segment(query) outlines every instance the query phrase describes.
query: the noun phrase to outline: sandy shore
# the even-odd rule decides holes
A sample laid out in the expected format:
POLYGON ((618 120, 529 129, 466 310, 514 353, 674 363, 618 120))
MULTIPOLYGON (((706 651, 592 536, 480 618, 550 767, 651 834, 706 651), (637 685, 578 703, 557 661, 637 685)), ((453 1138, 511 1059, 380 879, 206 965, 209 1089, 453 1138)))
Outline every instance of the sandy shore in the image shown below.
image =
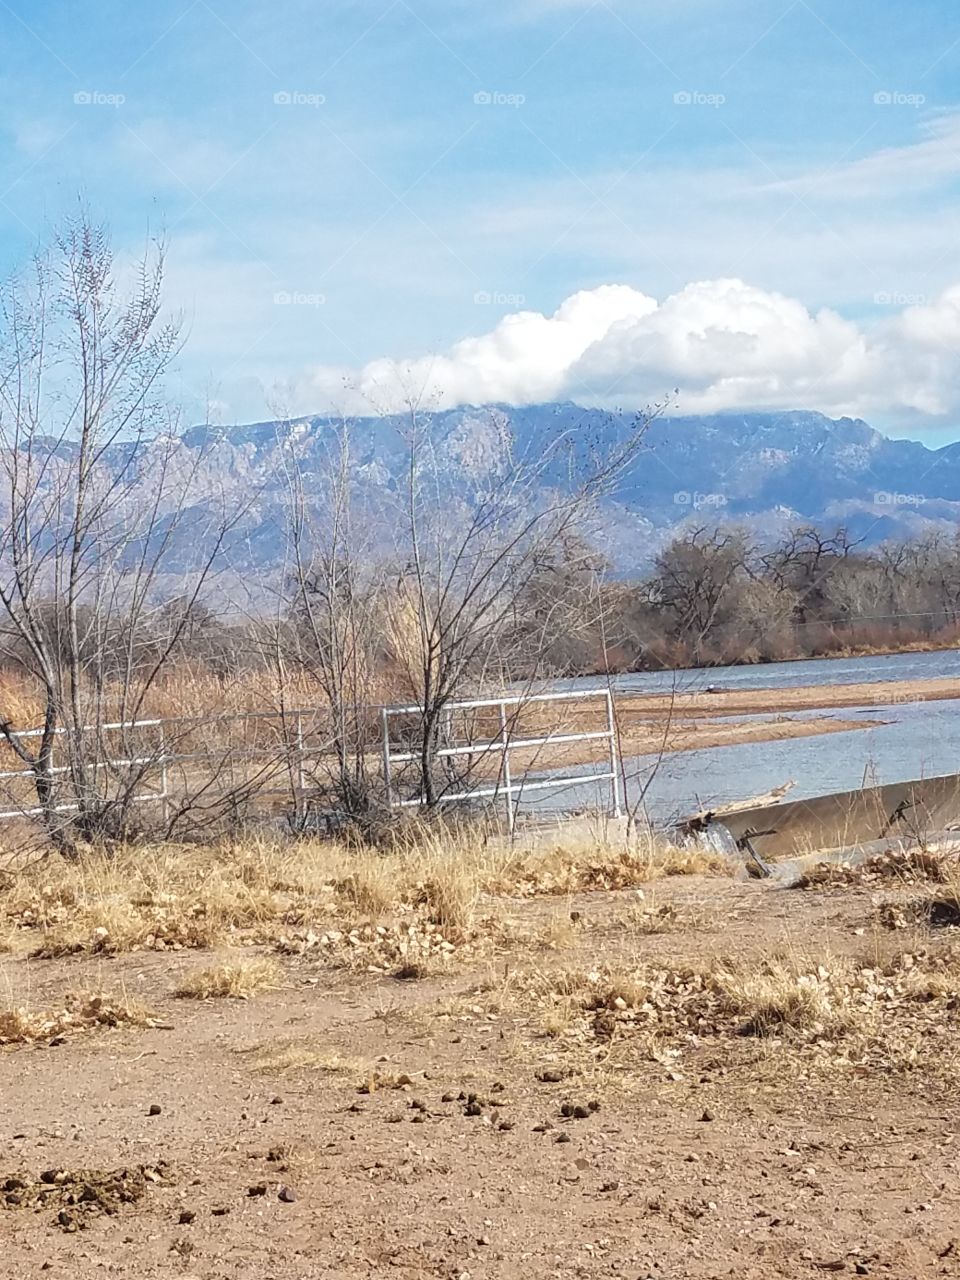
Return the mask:
MULTIPOLYGON (((823 716, 800 720, 791 717, 801 712, 869 706, 891 709, 886 720, 895 719, 896 707, 924 701, 960 698, 960 682, 952 678, 803 687, 653 694, 619 693, 615 702, 623 752, 632 755, 671 753, 752 742, 775 741, 869 728, 885 722, 884 718, 858 719, 823 716)), ((542 715, 559 717, 551 721, 541 718, 534 730, 538 732, 559 734, 604 729, 606 713, 601 699, 581 703, 545 704, 542 715)), ((605 740, 555 745, 516 755, 516 761, 530 767, 586 763, 605 758, 608 748, 605 740)))
MULTIPOLYGON (((825 716, 806 720, 749 720, 727 723, 708 717, 688 723, 660 722, 631 723, 625 719, 621 724, 621 747, 625 756, 667 754, 746 743, 795 739, 873 727, 883 721, 836 719, 825 716)), ((558 744, 527 753, 517 750, 512 758, 526 767, 556 767, 606 759, 610 751, 605 740, 583 742, 558 744)))
POLYGON ((789 712, 816 709, 833 709, 858 706, 896 706, 923 701, 960 698, 960 680, 949 678, 907 681, 895 681, 782 688, 734 689, 712 693, 700 692, 678 692, 674 694, 619 694, 617 700, 621 715, 628 718, 635 716, 699 716, 789 712))

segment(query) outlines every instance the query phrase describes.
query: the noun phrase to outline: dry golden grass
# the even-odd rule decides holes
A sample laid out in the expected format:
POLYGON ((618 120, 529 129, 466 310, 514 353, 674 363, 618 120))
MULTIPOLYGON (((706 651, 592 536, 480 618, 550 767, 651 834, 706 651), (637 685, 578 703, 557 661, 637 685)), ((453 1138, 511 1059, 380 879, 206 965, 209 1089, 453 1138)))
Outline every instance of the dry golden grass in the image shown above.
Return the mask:
POLYGON ((317 1071, 329 1074, 355 1076, 358 1081, 365 1079, 370 1069, 368 1064, 359 1059, 345 1057, 324 1047, 319 1047, 308 1041, 288 1041, 241 1051, 255 1071, 270 1074, 278 1074, 306 1070, 317 1071))
POLYGON ((559 835, 556 840, 531 850, 502 853, 499 862, 490 862, 483 885, 487 892, 523 896, 567 895, 599 889, 613 890, 640 886, 665 876, 680 875, 732 875, 735 868, 730 860, 711 853, 676 848, 650 832, 641 832, 628 841, 620 838, 614 840, 574 838, 559 835))
POLYGON ((149 1027, 160 1025, 155 1017, 144 1007, 123 994, 115 996, 87 992, 66 995, 61 1008, 38 1008, 22 1005, 0 1008, 0 1045, 24 1044, 55 1039, 74 1032, 103 1027, 112 1028, 124 1026, 149 1027))
MULTIPOLYGON (((301 953, 319 947, 339 963, 348 950, 362 953, 372 941, 381 954, 359 957, 379 968, 423 969, 455 950, 496 945, 502 912, 494 900, 499 894, 523 898, 635 886, 665 874, 728 871, 725 864, 665 847, 650 838, 625 844, 574 840, 528 851, 485 842, 479 833, 427 829, 407 835, 402 846, 388 853, 325 841, 279 842, 251 840, 210 848, 170 845, 105 852, 89 851, 72 863, 53 858, 5 876, 0 884, 0 947, 46 958, 76 954, 118 954, 140 950, 206 949, 225 944, 275 944, 282 952, 301 953)), ((546 945, 565 946, 570 928, 556 923, 546 945)))
MULTIPOLYGON (((739 1033, 764 1037, 788 1032, 834 1036, 855 1028, 865 1015, 865 1008, 859 1010, 847 991, 831 980, 831 971, 820 964, 814 972, 798 971, 797 966, 781 960, 773 960, 753 972, 725 971, 716 976, 725 1011, 741 1020, 739 1033)), ((840 965, 840 973, 847 978, 847 966, 840 965)))
POLYGON ((229 998, 245 1000, 266 991, 279 989, 283 982, 283 974, 278 964, 269 958, 253 957, 224 961, 218 964, 197 969, 185 975, 173 992, 177 997, 200 1000, 215 998, 229 998))
POLYGON ((442 1016, 461 1018, 508 1018, 514 1028, 527 1026, 531 1053, 538 1040, 550 1039, 567 1068, 582 1074, 601 1068, 632 1072, 643 1062, 665 1064, 676 1070, 701 1049, 726 1041, 729 1052, 769 1066, 827 1073, 848 1068, 903 1072, 922 1068, 954 1077, 959 1068, 960 1011, 960 949, 901 954, 882 964, 875 959, 776 955, 747 962, 719 959, 702 960, 686 965, 605 965, 518 970, 490 996, 469 993, 440 1011, 442 1016), (749 1041, 765 1044, 763 1059, 746 1051, 749 1041))

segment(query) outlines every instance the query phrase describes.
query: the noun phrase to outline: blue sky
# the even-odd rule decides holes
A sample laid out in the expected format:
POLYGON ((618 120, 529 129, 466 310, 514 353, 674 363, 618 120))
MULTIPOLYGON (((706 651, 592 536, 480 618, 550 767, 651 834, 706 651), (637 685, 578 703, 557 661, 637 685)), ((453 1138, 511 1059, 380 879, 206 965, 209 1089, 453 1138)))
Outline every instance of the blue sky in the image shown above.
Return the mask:
POLYGON ((175 393, 195 420, 208 400, 226 422, 300 411, 392 405, 412 387, 438 402, 572 397, 599 403, 641 403, 679 386, 682 410, 801 406, 851 413, 937 441, 955 437, 960 405, 960 248, 955 213, 960 160, 960 13, 944 0, 815 0, 488 0, 484 5, 453 0, 273 0, 162 0, 150 5, 0 0, 0 254, 7 269, 23 261, 47 228, 82 195, 109 223, 121 251, 134 253, 148 230, 164 230, 169 244, 168 300, 185 313, 189 337, 175 393))

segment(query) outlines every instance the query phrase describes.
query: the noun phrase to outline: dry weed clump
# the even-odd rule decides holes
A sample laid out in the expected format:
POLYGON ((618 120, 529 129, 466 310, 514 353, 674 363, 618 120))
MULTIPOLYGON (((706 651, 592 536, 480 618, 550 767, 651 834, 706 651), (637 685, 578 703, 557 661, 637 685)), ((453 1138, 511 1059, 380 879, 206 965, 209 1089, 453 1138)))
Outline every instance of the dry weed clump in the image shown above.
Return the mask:
POLYGON ((428 976, 446 968, 455 954, 476 954, 484 947, 485 935, 482 928, 469 935, 459 931, 450 936, 438 925, 420 915, 410 919, 390 924, 362 923, 347 929, 331 929, 319 934, 312 930, 293 933, 280 939, 276 945, 281 954, 296 955, 314 954, 333 966, 377 974, 390 974, 400 979, 410 980, 428 976))
POLYGON ((253 847, 205 851, 167 846, 154 849, 122 851, 113 855, 89 853, 73 864, 56 863, 56 880, 49 861, 16 876, 0 888, 0 922, 9 945, 25 940, 32 955, 43 958, 81 953, 112 954, 141 950, 206 949, 226 940, 251 941, 306 918, 315 919, 334 911, 336 897, 329 872, 323 880, 316 874, 317 852, 305 854, 299 884, 294 882, 286 853, 271 856, 253 847))
POLYGON ((707 851, 681 849, 662 843, 651 836, 626 843, 591 842, 584 844, 567 843, 515 856, 496 871, 484 885, 487 892, 526 897, 562 895, 599 890, 617 890, 636 887, 665 876, 680 875, 732 875, 735 869, 729 859, 707 851))
POLYGON ((283 980, 283 974, 276 962, 268 958, 256 957, 225 961, 219 964, 200 968, 186 975, 173 992, 177 997, 201 1000, 216 998, 229 998, 245 1000, 265 991, 279 989, 283 980))
POLYGON ((276 843, 249 841, 212 849, 170 845, 86 854, 73 863, 47 861, 8 877, 0 884, 0 945, 41 958, 81 954, 117 954, 145 950, 200 950, 225 945, 274 945, 289 954, 318 950, 336 962, 383 971, 404 968, 410 977, 426 971, 454 950, 476 949, 492 942, 490 897, 504 893, 526 897, 638 886, 660 875, 730 870, 723 859, 661 847, 650 839, 627 845, 577 844, 524 853, 486 846, 478 833, 424 830, 391 854, 329 842, 276 843))
POLYGON ((861 862, 821 863, 812 867, 795 881, 793 887, 800 889, 810 889, 854 885, 866 886, 897 881, 905 884, 946 883, 957 874, 957 865, 943 856, 917 848, 902 850, 894 850, 871 857, 861 862))
POLYGON ((955 1064, 960 1032, 960 950, 933 954, 904 954, 886 966, 835 958, 817 964, 774 958, 751 968, 725 961, 698 968, 643 966, 626 971, 603 967, 536 974, 527 979, 526 997, 533 997, 542 1033, 603 1056, 614 1040, 634 1045, 643 1057, 670 1062, 716 1039, 754 1037, 803 1054, 812 1064, 827 1067, 860 1065, 889 1070, 906 1070, 935 1058, 955 1064))
POLYGON ((960 880, 956 880, 935 893, 909 898, 903 902, 893 900, 881 903, 877 910, 877 918, 883 927, 895 930, 922 928, 939 929, 960 927, 960 880))
POLYGON ((124 1026, 146 1028, 162 1026, 163 1023, 141 1006, 124 998, 107 997, 101 994, 81 993, 66 995, 62 1007, 54 1009, 32 1009, 24 1005, 0 1010, 0 1045, 22 1044, 58 1040, 70 1033, 101 1027, 114 1028, 124 1026))

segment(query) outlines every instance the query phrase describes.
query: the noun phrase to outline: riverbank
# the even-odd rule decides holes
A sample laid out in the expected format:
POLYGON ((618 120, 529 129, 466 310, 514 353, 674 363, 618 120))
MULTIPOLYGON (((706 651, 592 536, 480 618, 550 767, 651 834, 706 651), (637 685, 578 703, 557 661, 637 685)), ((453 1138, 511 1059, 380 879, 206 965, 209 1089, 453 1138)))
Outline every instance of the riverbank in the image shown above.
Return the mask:
POLYGON ((939 678, 799 686, 787 688, 762 688, 640 694, 617 694, 618 713, 621 718, 650 717, 717 716, 841 709, 849 707, 890 707, 927 701, 960 699, 960 680, 951 677, 939 678))
MULTIPOLYGON (((714 690, 710 692, 616 693, 614 702, 621 754, 629 756, 668 754, 748 743, 774 742, 877 727, 895 720, 898 707, 960 698, 960 681, 952 678, 773 688, 714 690), (831 712, 848 708, 880 708, 881 715, 862 718, 809 715, 816 711, 831 712)), ((528 718, 527 713, 514 737, 530 736, 533 732, 554 737, 602 730, 606 724, 606 702, 601 698, 544 705, 528 718)), ((591 763, 605 758, 610 748, 604 738, 571 743, 560 743, 516 753, 517 762, 525 766, 560 766, 591 763)))

